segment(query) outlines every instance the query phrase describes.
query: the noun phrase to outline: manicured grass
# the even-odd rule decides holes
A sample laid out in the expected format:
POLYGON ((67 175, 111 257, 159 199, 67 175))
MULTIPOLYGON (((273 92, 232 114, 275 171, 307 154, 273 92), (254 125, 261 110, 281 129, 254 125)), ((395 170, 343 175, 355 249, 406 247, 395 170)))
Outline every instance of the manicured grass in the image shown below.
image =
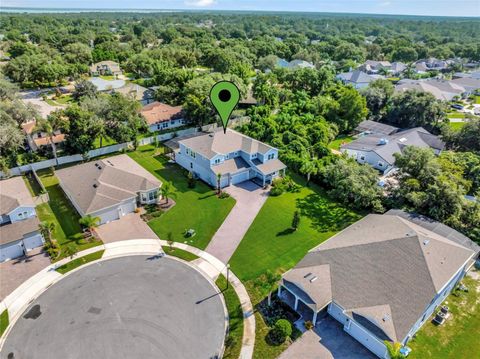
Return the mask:
POLYGON ((243 314, 240 301, 235 291, 231 285, 227 289, 227 279, 221 274, 216 281, 217 287, 221 290, 225 300, 229 318, 229 328, 228 335, 225 341, 225 351, 223 357, 225 359, 238 359, 241 350, 243 334, 243 314))
POLYGON ((116 79, 115 76, 111 75, 100 75, 99 77, 104 80, 111 81, 116 79))
POLYGON ((66 105, 72 102, 73 100, 72 95, 68 94, 67 95, 63 95, 55 99, 56 102, 63 105, 66 105))
POLYGON ((457 131, 461 129, 465 124, 465 122, 450 122, 449 125, 450 129, 451 127, 452 129, 457 131))
MULTIPOLYGON (((233 271, 245 285, 254 306, 263 300, 267 294, 262 289, 255 286, 255 280, 263 275, 268 270, 281 274, 295 265, 309 250, 327 239, 350 224, 360 219, 362 215, 346 208, 330 199, 320 188, 312 184, 308 187, 304 187, 304 180, 293 174, 294 179, 303 186, 298 193, 285 193, 277 197, 269 197, 246 234, 230 261, 231 266, 233 271), (289 231, 295 210, 301 211, 301 221, 297 230, 293 232, 289 231)), ((277 346, 270 345, 266 339, 270 329, 266 324, 260 314, 256 311, 256 341, 254 353, 254 358, 276 358, 288 345, 287 343, 277 346)))
POLYGON ((336 150, 340 150, 340 146, 344 143, 348 143, 354 140, 354 139, 352 136, 340 135, 333 141, 328 145, 328 148, 336 150))
POLYGON ((171 181, 176 192, 172 197, 176 203, 174 207, 160 217, 152 220, 148 223, 154 232, 162 239, 166 239, 171 231, 174 241, 187 243, 201 249, 205 248, 236 202, 233 198, 220 199, 216 196, 215 191, 198 179, 195 188, 188 188, 186 171, 176 164, 168 163, 168 159, 163 154, 166 148, 162 147, 156 149, 153 145, 139 147, 136 151, 129 153, 132 158, 162 181, 171 181), (196 233, 195 237, 185 238, 184 234, 187 229, 194 229, 196 233))
POLYGON ((8 326, 9 322, 8 310, 5 309, 0 315, 0 337, 2 336, 8 326))
POLYGON ((31 195, 35 197, 40 195, 42 193, 42 189, 40 185, 37 181, 31 171, 23 176, 24 181, 31 195))
POLYGON ((408 343, 408 346, 412 348, 412 352, 409 356, 409 359, 446 359, 469 358, 478 358, 478 353, 480 353, 480 342, 479 338, 480 328, 480 281, 467 276, 462 282, 470 289, 468 293, 457 291, 452 294, 448 297, 446 302, 452 314, 450 318, 441 326, 436 326, 429 321, 422 327, 413 340, 408 343))
POLYGON ((62 274, 64 274, 68 272, 89 262, 91 262, 101 258, 103 256, 104 250, 100 250, 100 251, 95 252, 75 259, 57 268, 56 271, 62 274))
POLYGON ((177 257, 186 261, 192 261, 200 257, 197 256, 187 251, 177 248, 172 248, 169 246, 162 246, 162 248, 167 255, 173 256, 177 257))
POLYGON ((480 95, 476 95, 474 101, 475 104, 480 104, 480 95))
POLYGON ((451 113, 447 113, 447 118, 465 118, 465 113, 461 112, 449 112, 451 113))
POLYGON ((53 174, 50 169, 38 171, 39 176, 49 195, 50 202, 37 206, 37 214, 40 220, 54 223, 55 225, 53 236, 57 241, 61 249, 59 256, 54 261, 61 259, 65 257, 63 250, 66 246, 73 243, 79 251, 102 244, 100 240, 92 241, 87 241, 83 239, 81 227, 78 221, 80 217, 74 208, 64 194, 58 183, 58 179, 53 174))
POLYGON ((100 139, 98 136, 94 141, 94 148, 96 149, 116 144, 117 142, 109 137, 103 138, 101 146, 100 143, 100 139))

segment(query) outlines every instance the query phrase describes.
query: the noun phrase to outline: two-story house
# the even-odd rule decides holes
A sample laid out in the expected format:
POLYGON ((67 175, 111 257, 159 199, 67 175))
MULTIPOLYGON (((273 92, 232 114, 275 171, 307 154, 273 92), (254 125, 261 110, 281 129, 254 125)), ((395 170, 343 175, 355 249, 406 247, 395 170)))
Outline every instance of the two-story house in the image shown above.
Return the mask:
POLYGON ((179 127, 185 125, 186 121, 184 117, 184 114, 181 106, 171 106, 167 104, 156 101, 144 106, 141 110, 141 114, 145 119, 148 125, 151 132, 154 132, 179 127))
POLYGON ((14 177, 9 179, 0 181, 0 262, 23 256, 32 249, 43 246, 44 240, 39 228, 40 223, 36 215, 34 200, 26 186, 22 177, 14 177))
POLYGON ((90 68, 90 72, 92 76, 106 75, 110 75, 115 76, 122 75, 122 72, 119 63, 112 61, 103 61, 96 63, 92 64, 90 68))
POLYGON ((247 180, 256 179, 264 185, 271 182, 275 177, 284 174, 286 167, 278 158, 278 149, 239 133, 228 128, 225 134, 222 129, 217 131, 179 141, 179 148, 175 155, 175 159, 177 163, 200 178, 211 186, 217 187, 219 175, 221 188, 234 184, 237 184, 247 180))
POLYGON ((320 315, 329 315, 339 321, 346 332, 380 358, 389 358, 384 341, 397 342, 405 345, 429 318, 475 262, 480 249, 477 244, 453 229, 427 218, 397 210, 392 210, 383 215, 371 214, 358 221, 310 251, 296 266, 283 275, 278 291, 280 297, 302 315, 304 321, 311 320, 315 325, 320 315))

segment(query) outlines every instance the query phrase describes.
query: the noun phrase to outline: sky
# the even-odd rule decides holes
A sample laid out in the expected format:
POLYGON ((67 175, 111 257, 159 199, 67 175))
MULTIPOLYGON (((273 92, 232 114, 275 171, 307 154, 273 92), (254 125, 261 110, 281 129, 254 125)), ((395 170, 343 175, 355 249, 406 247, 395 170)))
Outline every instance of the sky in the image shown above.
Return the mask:
POLYGON ((94 0, 1 0, 0 5, 7 7, 30 7, 53 8, 83 8, 98 9, 102 8, 119 9, 192 9, 219 10, 289 11, 320 12, 364 13, 379 14, 396 14, 442 16, 480 16, 480 0, 104 0, 100 1, 94 0))

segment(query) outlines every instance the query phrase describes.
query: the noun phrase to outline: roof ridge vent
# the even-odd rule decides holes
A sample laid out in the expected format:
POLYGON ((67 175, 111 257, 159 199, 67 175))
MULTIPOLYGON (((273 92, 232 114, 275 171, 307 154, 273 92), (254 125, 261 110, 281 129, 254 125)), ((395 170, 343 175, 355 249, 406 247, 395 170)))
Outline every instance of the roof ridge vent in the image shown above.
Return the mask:
POLYGON ((307 278, 311 276, 313 274, 310 272, 308 273, 305 275, 304 274, 304 278, 307 278))
POLYGON ((382 138, 380 139, 378 144, 381 145, 385 145, 389 143, 389 140, 386 138, 382 138))
POLYGON ((423 242, 424 245, 428 245, 430 241, 429 239, 425 239, 423 242))
POLYGON ((388 321, 390 318, 391 317, 387 314, 386 313, 382 319, 384 322, 388 321))
POLYGON ((317 276, 313 276, 310 280, 310 283, 312 283, 319 278, 317 276))

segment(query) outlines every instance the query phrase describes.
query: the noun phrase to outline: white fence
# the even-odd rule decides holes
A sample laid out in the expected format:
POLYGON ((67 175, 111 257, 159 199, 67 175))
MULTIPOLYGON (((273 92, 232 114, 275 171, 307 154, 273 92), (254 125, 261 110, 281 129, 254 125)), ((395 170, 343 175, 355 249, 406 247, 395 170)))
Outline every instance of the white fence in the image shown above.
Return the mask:
MULTIPOLYGON (((61 165, 70 163, 83 161, 83 160, 121 151, 129 148, 133 148, 134 144, 133 142, 128 142, 126 143, 122 143, 91 150, 84 156, 79 154, 67 156, 58 157, 58 165, 61 165)), ((198 128, 193 127, 185 129, 149 137, 143 138, 138 141, 139 146, 151 144, 155 142, 155 138, 160 142, 166 141, 176 136, 182 136, 192 134, 198 132, 198 128)), ((55 159, 50 159, 12 168, 10 170, 10 176, 16 176, 32 170, 36 171, 47 168, 52 167, 57 165, 55 159)), ((202 131, 208 131, 216 128, 216 125, 206 125, 201 128, 202 131)), ((0 171, 0 178, 5 176, 0 171)))

